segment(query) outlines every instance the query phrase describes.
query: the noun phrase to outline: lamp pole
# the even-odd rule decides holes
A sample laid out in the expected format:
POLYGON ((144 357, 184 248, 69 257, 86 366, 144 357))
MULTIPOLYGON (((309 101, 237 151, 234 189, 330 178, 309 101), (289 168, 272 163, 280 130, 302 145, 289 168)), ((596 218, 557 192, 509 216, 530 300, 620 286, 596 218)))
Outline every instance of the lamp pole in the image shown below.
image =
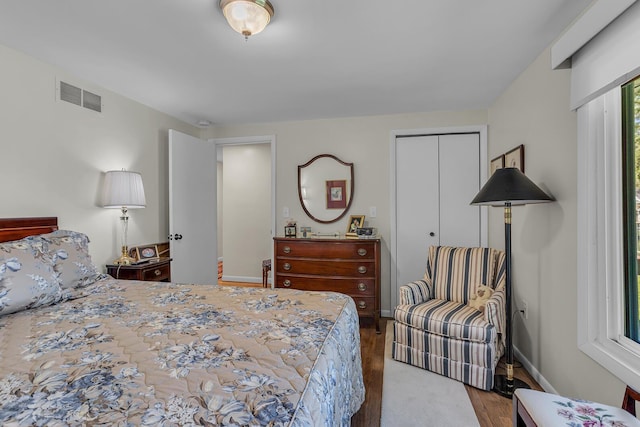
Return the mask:
POLYGON ((494 379, 494 391, 503 396, 511 399, 516 388, 531 388, 528 384, 514 377, 513 372, 513 364, 512 323, 512 279, 511 268, 512 262, 511 257, 512 253, 511 240, 512 204, 510 201, 505 201, 504 206, 505 242, 505 256, 506 260, 505 273, 506 279, 505 288, 505 310, 507 318, 506 321, 506 346, 505 350, 506 354, 506 375, 496 375, 494 379))

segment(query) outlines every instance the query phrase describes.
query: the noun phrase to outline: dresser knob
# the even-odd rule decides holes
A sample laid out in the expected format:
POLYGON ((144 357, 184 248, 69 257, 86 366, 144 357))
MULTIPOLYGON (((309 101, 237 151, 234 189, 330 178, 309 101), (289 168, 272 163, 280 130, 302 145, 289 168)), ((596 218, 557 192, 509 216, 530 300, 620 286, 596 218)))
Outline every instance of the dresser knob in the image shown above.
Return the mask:
POLYGON ((287 279, 285 281, 284 279, 283 286, 286 287, 291 287, 291 281, 287 279))
POLYGON ((161 271, 160 269, 156 269, 154 272, 154 273, 156 276, 160 276, 161 275, 161 271))
POLYGON ((284 246, 283 248, 283 252, 287 254, 289 254, 291 252, 291 248, 288 246, 284 246))
POLYGON ((358 272, 362 274, 365 274, 367 271, 367 267, 365 266, 359 266, 358 268, 358 272))
POLYGON ((366 309, 367 305, 365 301, 359 301, 358 304, 358 308, 361 309, 366 309))
POLYGON ((361 291, 366 291, 367 287, 366 284, 361 282, 361 283, 358 284, 358 290, 361 291))
POLYGON ((291 270, 291 264, 289 263, 284 263, 283 265, 283 269, 287 271, 291 270))
POLYGON ((363 256, 365 256, 367 254, 367 250, 363 248, 359 248, 357 251, 358 255, 363 256))

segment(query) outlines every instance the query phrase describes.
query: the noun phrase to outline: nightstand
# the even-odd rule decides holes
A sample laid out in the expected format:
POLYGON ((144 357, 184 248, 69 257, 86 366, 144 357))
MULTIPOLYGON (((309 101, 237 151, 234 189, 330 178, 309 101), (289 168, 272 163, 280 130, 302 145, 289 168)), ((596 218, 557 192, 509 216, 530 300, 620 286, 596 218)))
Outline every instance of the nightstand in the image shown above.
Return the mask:
POLYGON ((170 274, 170 266, 171 258, 160 258, 160 261, 150 261, 145 263, 133 265, 107 265, 107 273, 116 279, 150 281, 158 281, 169 282, 171 277, 170 274))

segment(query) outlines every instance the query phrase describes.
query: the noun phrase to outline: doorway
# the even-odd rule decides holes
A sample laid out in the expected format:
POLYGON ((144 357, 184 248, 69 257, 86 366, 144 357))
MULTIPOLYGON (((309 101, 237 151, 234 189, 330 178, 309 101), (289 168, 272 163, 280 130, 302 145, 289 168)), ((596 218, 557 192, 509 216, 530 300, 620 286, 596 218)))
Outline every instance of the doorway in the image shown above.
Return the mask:
POLYGON ((262 281, 262 261, 271 258, 273 249, 272 237, 275 226, 275 136, 270 136, 262 137, 247 137, 210 139, 216 145, 217 159, 217 246, 219 273, 219 280, 228 283, 254 283, 258 286, 262 281))

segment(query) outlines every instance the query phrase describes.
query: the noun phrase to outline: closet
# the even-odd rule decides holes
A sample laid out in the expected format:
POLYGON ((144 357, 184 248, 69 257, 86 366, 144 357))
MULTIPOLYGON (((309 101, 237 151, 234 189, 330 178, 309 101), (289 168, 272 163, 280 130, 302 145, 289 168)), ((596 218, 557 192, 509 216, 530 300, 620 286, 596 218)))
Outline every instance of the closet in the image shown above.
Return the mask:
POLYGON ((432 245, 443 245, 472 247, 483 246, 486 241, 486 219, 482 219, 486 208, 471 206, 470 202, 479 190, 486 173, 486 143, 480 132, 411 135, 396 135, 393 144, 395 179, 394 195, 395 201, 395 220, 392 224, 392 309, 397 303, 397 287, 422 278, 425 270, 428 247, 432 245))

